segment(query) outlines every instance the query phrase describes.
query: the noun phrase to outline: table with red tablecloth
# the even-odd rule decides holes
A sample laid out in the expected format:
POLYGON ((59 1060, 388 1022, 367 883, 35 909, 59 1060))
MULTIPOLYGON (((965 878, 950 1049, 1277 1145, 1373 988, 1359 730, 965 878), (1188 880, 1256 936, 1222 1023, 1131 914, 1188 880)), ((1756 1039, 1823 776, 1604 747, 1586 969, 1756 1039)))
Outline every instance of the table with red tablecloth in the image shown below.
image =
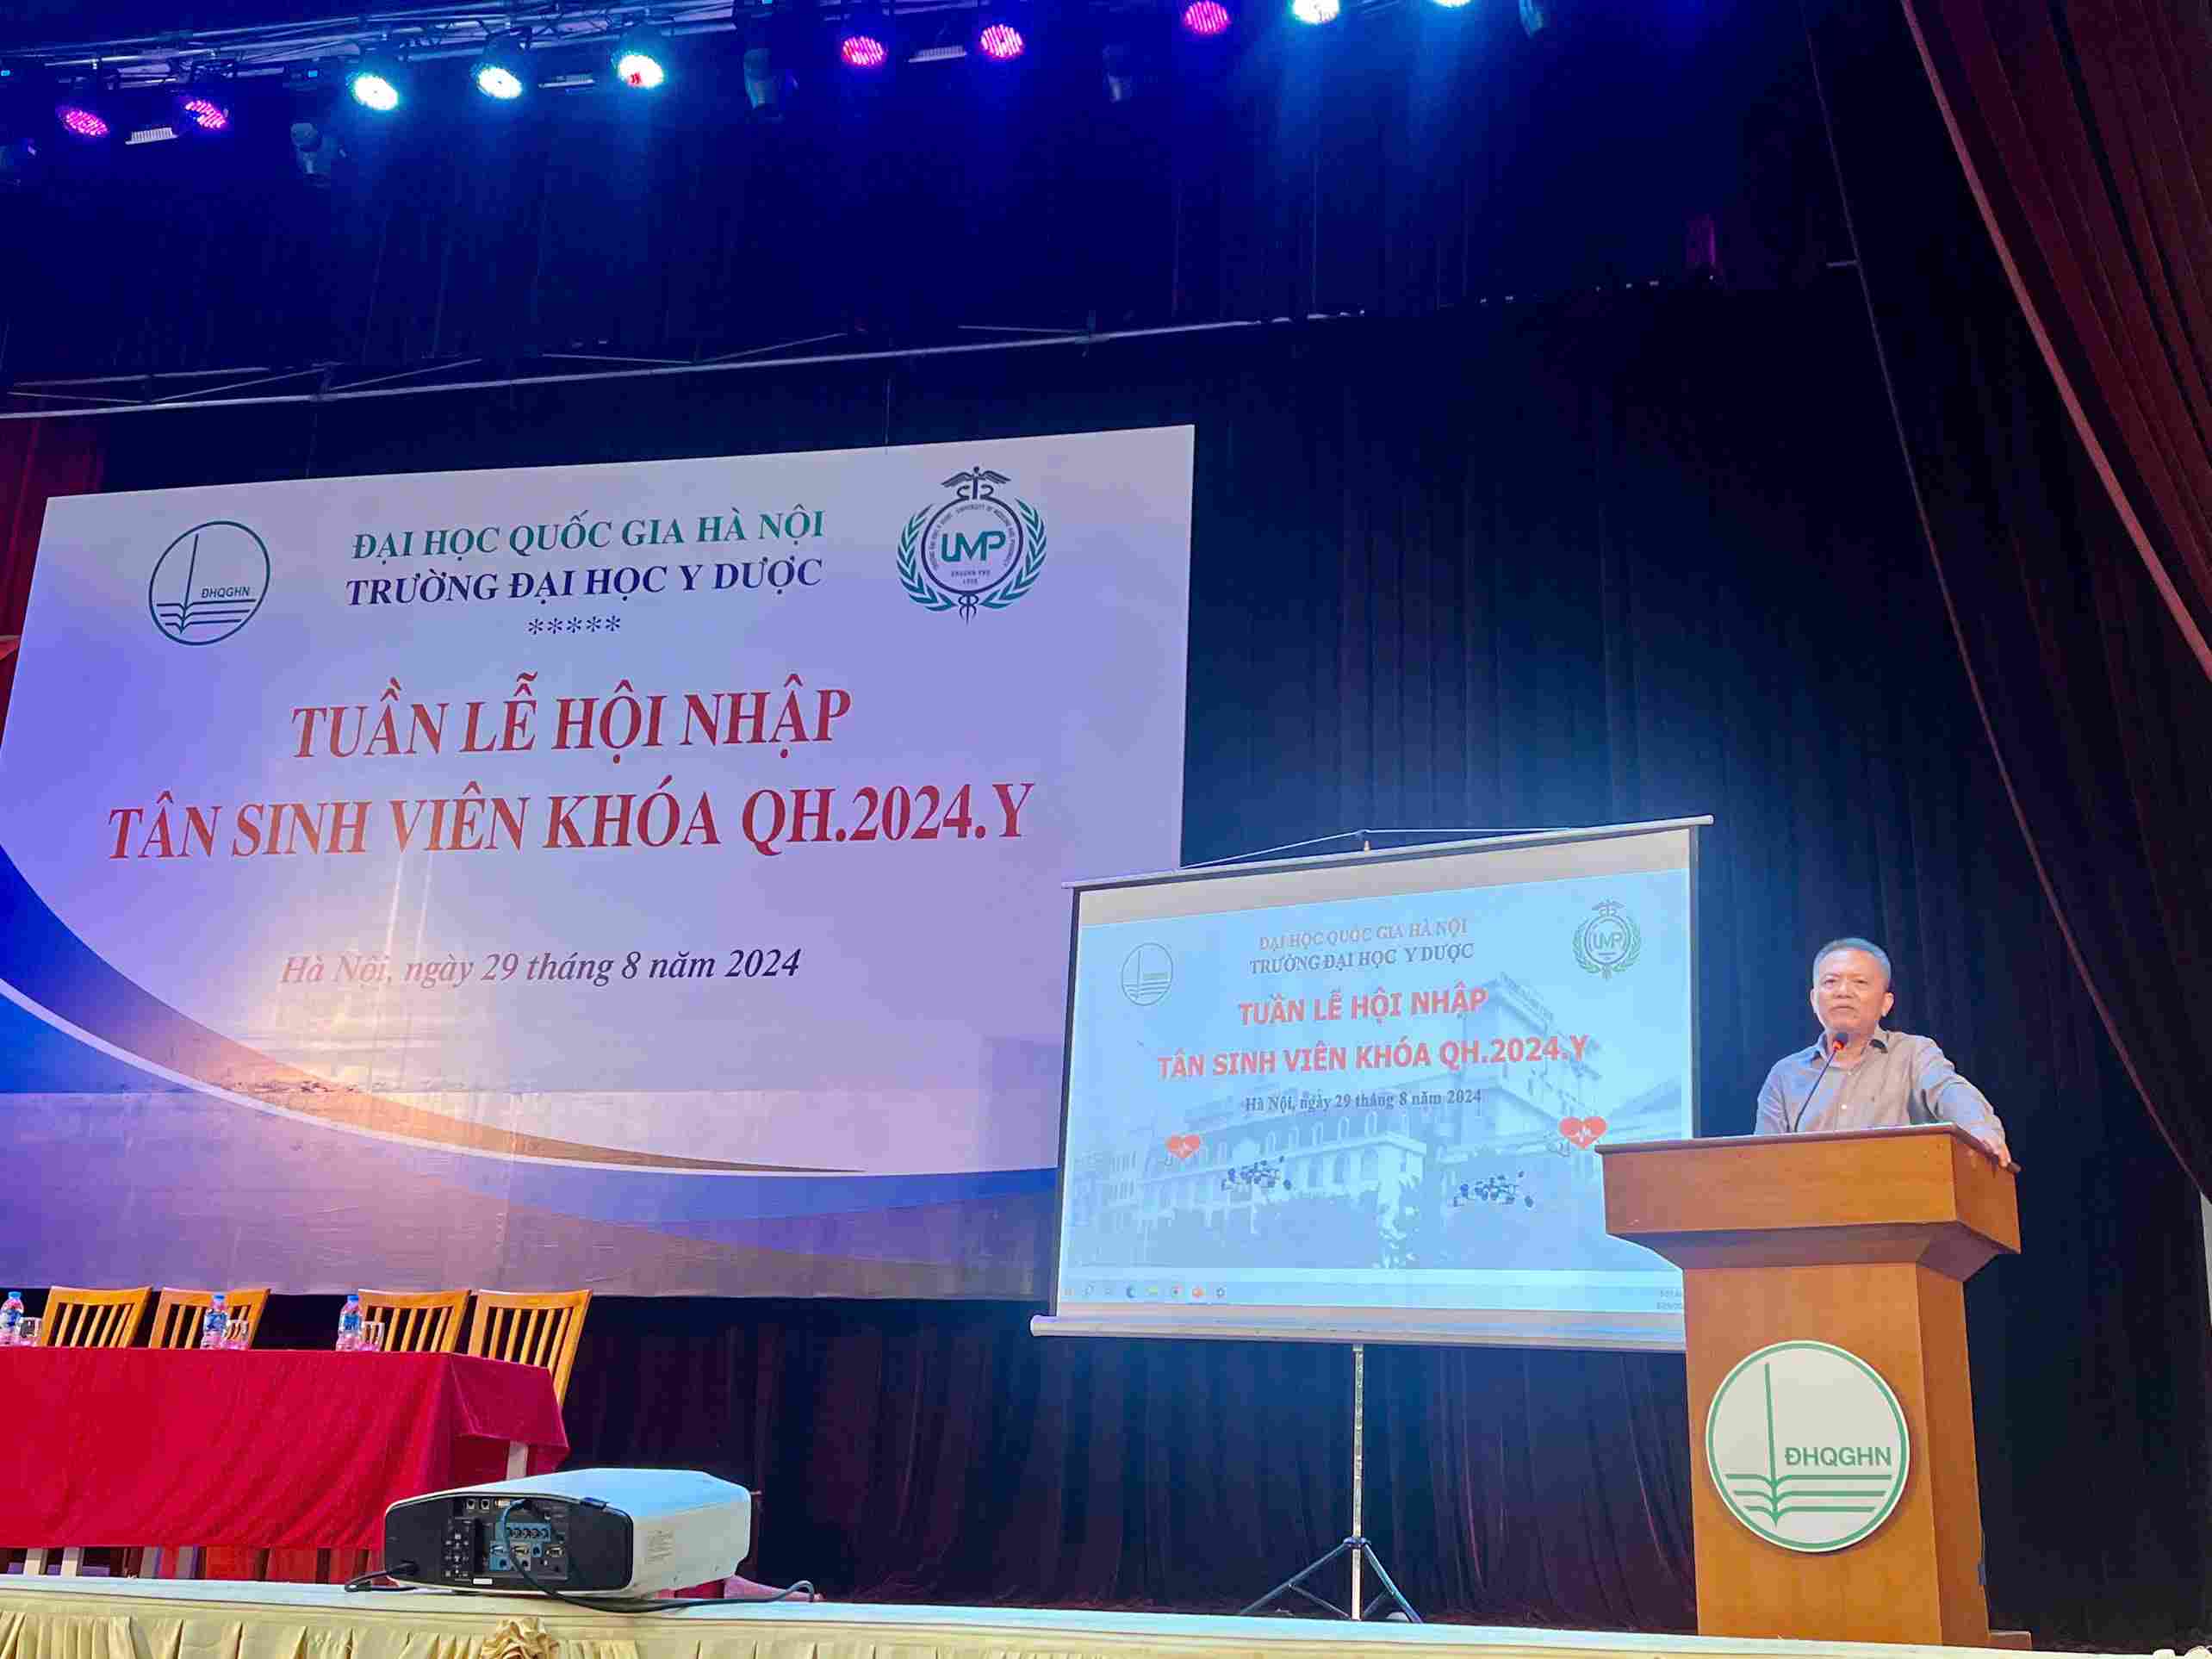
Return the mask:
POLYGON ((569 1447, 550 1372, 541 1368, 463 1355, 0 1348, 0 1545, 132 1546, 175 1541, 257 1549, 380 1550, 386 1506, 421 1493, 557 1469, 569 1447))

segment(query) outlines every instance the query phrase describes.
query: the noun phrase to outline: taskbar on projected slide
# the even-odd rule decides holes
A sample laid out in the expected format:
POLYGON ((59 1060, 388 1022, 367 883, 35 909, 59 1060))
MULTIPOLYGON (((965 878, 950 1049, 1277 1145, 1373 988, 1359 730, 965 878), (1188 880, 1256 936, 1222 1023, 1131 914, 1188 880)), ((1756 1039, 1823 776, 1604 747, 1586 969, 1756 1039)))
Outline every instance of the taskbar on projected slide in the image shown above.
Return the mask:
POLYGON ((1269 1310, 1330 1307, 1424 1315, 1473 1309, 1508 1314, 1556 1313, 1570 1317, 1642 1313, 1680 1320, 1682 1292, 1680 1274, 1670 1268, 1651 1271, 1245 1269, 1121 1265, 1072 1270, 1064 1273, 1059 1285, 1064 1303, 1123 1308, 1142 1305, 1269 1310))
POLYGON ((1487 1344, 1514 1346, 1679 1351, 1684 1346, 1684 1318, 1680 1311, 1619 1311, 1549 1308, 1507 1309, 1458 1304, 1438 1308, 1334 1306, 1308 1302, 1266 1306, 1218 1299, 1209 1285, 1205 1301, 1088 1301, 1064 1296, 1050 1315, 1032 1320, 1032 1333, 1041 1335, 1097 1335, 1301 1341, 1399 1343, 1413 1345, 1487 1344))

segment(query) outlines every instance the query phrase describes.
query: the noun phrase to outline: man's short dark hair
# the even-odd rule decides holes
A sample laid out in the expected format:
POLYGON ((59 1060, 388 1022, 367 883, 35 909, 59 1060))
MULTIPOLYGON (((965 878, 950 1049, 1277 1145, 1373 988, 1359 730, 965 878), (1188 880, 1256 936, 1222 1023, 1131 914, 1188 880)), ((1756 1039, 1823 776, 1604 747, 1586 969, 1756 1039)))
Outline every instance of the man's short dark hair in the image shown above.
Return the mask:
POLYGON ((1842 951, 1857 951, 1868 954, 1879 963, 1884 974, 1886 988, 1893 981, 1893 974, 1890 958, 1880 946, 1867 939, 1855 936, 1845 936, 1832 940, 1821 947, 1816 953, 1812 963, 1812 979, 1817 984, 1821 963, 1830 955, 1842 951))

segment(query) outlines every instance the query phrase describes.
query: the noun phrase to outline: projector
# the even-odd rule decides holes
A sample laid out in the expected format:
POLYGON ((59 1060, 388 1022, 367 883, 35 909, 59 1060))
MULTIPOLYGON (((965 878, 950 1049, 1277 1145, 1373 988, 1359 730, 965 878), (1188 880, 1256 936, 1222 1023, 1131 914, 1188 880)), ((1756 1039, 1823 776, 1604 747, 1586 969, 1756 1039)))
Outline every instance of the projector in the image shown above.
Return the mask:
POLYGON ((424 1588, 636 1596, 706 1582, 732 1573, 750 1548, 751 1497, 745 1488, 697 1471, 597 1468, 442 1491, 394 1503, 386 1513, 382 1555, 388 1577, 424 1588))

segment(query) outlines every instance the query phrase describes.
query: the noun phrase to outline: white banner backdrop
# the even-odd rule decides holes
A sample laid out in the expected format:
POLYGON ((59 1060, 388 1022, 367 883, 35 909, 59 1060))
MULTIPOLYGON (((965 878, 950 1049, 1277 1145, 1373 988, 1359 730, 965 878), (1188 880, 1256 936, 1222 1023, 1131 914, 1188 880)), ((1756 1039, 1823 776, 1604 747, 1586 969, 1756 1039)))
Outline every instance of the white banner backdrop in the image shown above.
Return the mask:
MULTIPOLYGON (((1038 1264, 978 1256, 962 1215, 1048 1186, 1055 1149, 1066 948, 1063 880, 1178 859, 1193 433, 1181 428, 864 451, 274 483, 59 500, 48 514, 0 770, 0 845, 11 866, 0 995, 47 1031, 35 1074, 0 1057, 0 1142, 74 1148, 96 1171, 121 1109, 146 1134, 195 1134, 162 1115, 223 1109, 283 1117, 289 1190, 308 1196, 370 1145, 401 1210, 475 1280, 512 1272, 519 1240, 608 1289, 866 1289, 1028 1295, 1038 1264), (506 1205, 495 1247, 403 1196, 410 1178, 506 1205)), ((242 1226, 207 1271, 333 1289, 380 1264, 365 1238, 259 1241, 242 1226)), ((15 1277, 89 1271, 75 1206, 0 1248, 15 1277)), ((188 1146, 168 1177, 196 1214, 227 1184, 188 1146)), ((135 1280, 176 1274, 120 1237, 107 1269, 135 1280)))

